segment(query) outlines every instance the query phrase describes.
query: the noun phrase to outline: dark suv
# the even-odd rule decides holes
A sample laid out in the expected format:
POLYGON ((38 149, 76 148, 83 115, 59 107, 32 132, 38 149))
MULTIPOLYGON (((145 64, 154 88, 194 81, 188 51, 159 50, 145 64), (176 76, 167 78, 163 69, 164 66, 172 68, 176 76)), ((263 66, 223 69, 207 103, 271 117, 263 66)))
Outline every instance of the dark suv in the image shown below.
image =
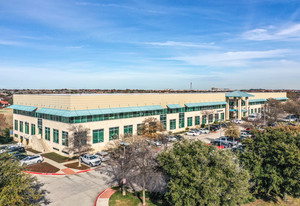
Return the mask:
POLYGON ((14 148, 10 150, 6 151, 10 154, 23 153, 25 153, 25 148, 23 147, 17 147, 15 148, 14 148))

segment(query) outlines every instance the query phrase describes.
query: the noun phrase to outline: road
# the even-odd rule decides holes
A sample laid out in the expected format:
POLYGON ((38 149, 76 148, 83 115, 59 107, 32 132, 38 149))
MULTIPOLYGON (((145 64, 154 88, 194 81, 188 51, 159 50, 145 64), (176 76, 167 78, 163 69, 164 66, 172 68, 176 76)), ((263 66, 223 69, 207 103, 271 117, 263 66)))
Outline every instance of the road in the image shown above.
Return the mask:
POLYGON ((35 175, 40 182, 44 184, 40 189, 45 190, 45 198, 48 200, 42 205, 57 206, 92 206, 98 194, 105 189, 112 185, 108 185, 109 177, 103 174, 98 171, 89 171, 89 172, 71 175, 52 176, 42 175, 35 175))

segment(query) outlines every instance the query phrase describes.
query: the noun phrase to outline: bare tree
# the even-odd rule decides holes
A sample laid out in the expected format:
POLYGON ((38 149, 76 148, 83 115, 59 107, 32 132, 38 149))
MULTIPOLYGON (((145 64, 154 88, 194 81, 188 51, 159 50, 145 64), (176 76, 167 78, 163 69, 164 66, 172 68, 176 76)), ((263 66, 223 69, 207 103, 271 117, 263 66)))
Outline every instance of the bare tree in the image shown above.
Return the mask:
POLYGON ((207 119, 208 125, 208 130, 210 130, 210 124, 209 120, 211 115, 214 115, 215 111, 213 110, 206 110, 203 112, 204 116, 205 114, 207 119))
POLYGON ((159 139, 160 135, 161 137, 161 131, 162 133, 165 129, 165 128, 164 124, 157 119, 153 117, 148 117, 150 118, 145 119, 142 123, 138 129, 138 133, 143 136, 150 139, 159 139))
POLYGON ((158 189, 158 188, 154 186, 160 185, 163 181, 161 180, 155 184, 154 184, 153 180, 156 178, 163 177, 157 169, 159 165, 159 163, 157 159, 157 152, 153 151, 153 149, 149 146, 145 140, 140 140, 142 141, 138 141, 131 145, 133 159, 132 163, 135 173, 135 175, 131 176, 131 181, 135 183, 136 185, 141 187, 142 189, 143 198, 142 199, 143 205, 146 205, 146 200, 145 195, 146 189, 152 187, 151 189, 158 189))
MULTIPOLYGON (((81 125, 77 126, 72 126, 70 130, 71 134, 69 138, 69 150, 75 154, 81 155, 92 150, 90 142, 91 142, 91 137, 89 134, 90 129, 86 128, 81 125)), ((81 162, 79 159, 79 163, 78 166, 81 167, 81 162)))
POLYGON ((146 190, 153 192, 158 192, 163 193, 166 189, 166 179, 165 175, 161 172, 157 158, 157 153, 148 144, 146 140, 135 136, 127 139, 129 144, 126 147, 126 153, 123 146, 117 141, 113 143, 115 147, 110 148, 111 159, 110 166, 105 168, 105 173, 112 177, 113 181, 118 182, 120 186, 124 186, 123 178, 127 179, 125 184, 135 191, 139 191, 142 190, 143 198, 142 196, 143 205, 147 204, 145 194, 146 190))
POLYGON ((300 102, 298 101, 289 100, 289 101, 284 104, 283 107, 284 111, 290 114, 291 114, 295 115, 298 121, 299 121, 300 115, 300 102))
POLYGON ((225 130, 225 135, 229 137, 232 137, 233 139, 234 141, 234 139, 239 137, 240 136, 240 132, 237 125, 233 123, 230 123, 226 129, 225 130))
POLYGON ((265 107, 265 112, 268 122, 268 123, 272 123, 277 122, 279 114, 283 111, 281 101, 279 100, 273 99, 271 98, 267 100, 265 107))

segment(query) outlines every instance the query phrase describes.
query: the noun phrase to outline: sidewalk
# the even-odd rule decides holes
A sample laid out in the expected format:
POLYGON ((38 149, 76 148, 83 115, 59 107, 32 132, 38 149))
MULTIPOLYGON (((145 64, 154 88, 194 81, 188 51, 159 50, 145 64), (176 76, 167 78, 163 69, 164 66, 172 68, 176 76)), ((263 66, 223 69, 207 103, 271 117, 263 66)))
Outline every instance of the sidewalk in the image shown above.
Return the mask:
POLYGON ((97 198, 95 202, 94 206, 109 206, 109 200, 112 195, 117 191, 110 188, 109 188, 105 190, 100 193, 97 198))

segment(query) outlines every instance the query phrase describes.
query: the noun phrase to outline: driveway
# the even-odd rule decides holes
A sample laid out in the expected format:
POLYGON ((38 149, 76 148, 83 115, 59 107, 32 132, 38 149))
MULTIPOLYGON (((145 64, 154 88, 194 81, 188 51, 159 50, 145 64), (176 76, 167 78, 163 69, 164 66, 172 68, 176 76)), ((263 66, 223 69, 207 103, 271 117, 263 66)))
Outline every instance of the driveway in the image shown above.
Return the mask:
POLYGON ((96 198, 99 193, 105 189, 111 186, 107 183, 110 179, 107 175, 102 174, 98 171, 93 170, 85 173, 76 174, 72 175, 50 176, 44 175, 35 175, 41 183, 43 183, 42 189, 46 191, 46 199, 50 202, 43 205, 56 206, 93 206, 96 198))

